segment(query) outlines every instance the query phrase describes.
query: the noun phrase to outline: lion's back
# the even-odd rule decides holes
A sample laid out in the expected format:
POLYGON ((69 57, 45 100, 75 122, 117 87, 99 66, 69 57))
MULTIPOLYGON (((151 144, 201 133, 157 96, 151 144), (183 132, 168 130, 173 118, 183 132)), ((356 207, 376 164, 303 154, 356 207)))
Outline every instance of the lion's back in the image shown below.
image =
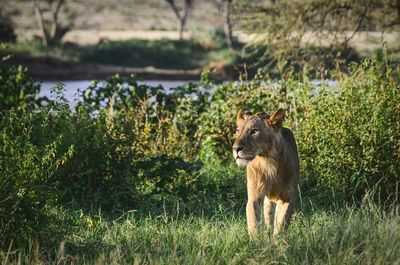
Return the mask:
POLYGON ((296 174, 298 179, 300 176, 300 166, 296 141, 293 133, 290 129, 282 127, 282 136, 284 140, 285 144, 286 153, 289 158, 290 161, 292 161, 295 173, 295 176, 296 174))

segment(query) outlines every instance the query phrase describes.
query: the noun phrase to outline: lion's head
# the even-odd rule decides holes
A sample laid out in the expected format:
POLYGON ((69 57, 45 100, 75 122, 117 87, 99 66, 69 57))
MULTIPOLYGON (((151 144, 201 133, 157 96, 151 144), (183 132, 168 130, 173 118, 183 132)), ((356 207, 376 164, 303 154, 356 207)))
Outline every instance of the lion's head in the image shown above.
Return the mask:
POLYGON ((279 109, 270 115, 264 112, 259 112, 254 115, 247 109, 241 109, 238 113, 236 118, 237 130, 237 137, 233 146, 233 154, 237 164, 244 167, 257 156, 267 156, 274 151, 274 146, 279 138, 279 132, 282 126, 283 121, 285 117, 285 113, 283 109, 279 109))

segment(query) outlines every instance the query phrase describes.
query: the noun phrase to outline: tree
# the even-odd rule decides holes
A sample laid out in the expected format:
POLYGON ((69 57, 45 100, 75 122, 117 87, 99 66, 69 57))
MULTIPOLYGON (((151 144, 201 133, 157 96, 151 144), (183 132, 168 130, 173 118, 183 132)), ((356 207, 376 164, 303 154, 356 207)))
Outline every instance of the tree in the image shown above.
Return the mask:
POLYGON ((320 39, 327 37, 338 43, 345 44, 354 37, 357 32, 364 30, 385 30, 400 25, 400 0, 335 0, 331 1, 319 0, 272 0, 268 3, 262 4, 244 4, 238 5, 238 11, 245 14, 240 18, 245 19, 244 28, 252 32, 267 33, 274 36, 270 39, 278 37, 278 41, 298 41, 303 40, 304 34, 312 34, 316 36, 320 39))
POLYGON ((273 50, 275 58, 283 58, 290 54, 298 53, 305 47, 311 45, 319 47, 339 47, 346 48, 349 42, 358 32, 371 30, 378 31, 385 31, 397 28, 400 24, 400 0, 334 0, 330 1, 322 0, 273 0, 254 3, 246 3, 238 4, 235 9, 238 16, 241 21, 242 29, 250 33, 257 33, 260 38, 257 39, 270 47, 269 52, 273 50))
POLYGON ((183 33, 186 23, 189 12, 193 5, 193 0, 184 0, 182 9, 178 6, 175 0, 165 0, 170 6, 174 12, 177 19, 178 19, 179 23, 179 37, 181 41, 183 38, 183 33))
POLYGON ((38 24, 40 30, 42 41, 45 46, 49 46, 54 45, 59 43, 64 35, 72 28, 72 24, 71 19, 67 25, 60 25, 59 18, 60 12, 65 3, 65 0, 44 0, 47 4, 45 9, 43 7, 40 0, 35 0, 35 13, 38 24))
POLYGON ((233 49, 233 43, 232 24, 231 18, 232 6, 232 0, 215 0, 216 4, 217 2, 218 7, 222 12, 222 13, 224 20, 224 32, 227 46, 231 49, 233 49))

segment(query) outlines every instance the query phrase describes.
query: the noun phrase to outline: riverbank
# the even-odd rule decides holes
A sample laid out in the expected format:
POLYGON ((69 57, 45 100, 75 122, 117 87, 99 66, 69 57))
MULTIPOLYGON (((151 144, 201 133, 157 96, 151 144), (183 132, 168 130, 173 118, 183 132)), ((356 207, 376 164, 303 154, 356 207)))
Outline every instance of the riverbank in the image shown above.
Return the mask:
POLYGON ((198 80, 203 69, 182 70, 176 69, 159 69, 151 67, 144 68, 136 67, 128 67, 108 65, 99 64, 95 63, 67 61, 52 57, 31 57, 18 55, 14 55, 5 63, 9 65, 23 65, 28 68, 28 71, 31 76, 38 80, 54 81, 67 80, 80 80, 103 79, 115 74, 126 75, 134 74, 144 80, 198 80))

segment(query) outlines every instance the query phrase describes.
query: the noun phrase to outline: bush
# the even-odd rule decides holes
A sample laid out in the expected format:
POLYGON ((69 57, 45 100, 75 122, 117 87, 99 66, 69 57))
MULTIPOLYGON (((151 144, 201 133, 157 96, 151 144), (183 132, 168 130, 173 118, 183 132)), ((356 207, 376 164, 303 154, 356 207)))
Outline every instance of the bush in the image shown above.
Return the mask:
POLYGON ((8 247, 7 243, 13 240, 16 245, 26 244, 26 240, 48 225, 45 211, 56 204, 61 196, 56 192, 57 180, 53 176, 71 154, 72 150, 68 149, 64 152, 61 147, 63 135, 50 136, 34 135, 37 129, 46 124, 49 113, 32 114, 10 111, 6 111, 1 113, 0 124, 1 131, 0 144, 0 229, 1 236, 0 247, 8 247), (39 143, 32 138, 46 139, 39 143))
POLYGON ((2 62, 0 62, 0 106, 1 110, 8 110, 14 108, 25 111, 26 110, 31 110, 40 106, 46 99, 44 98, 36 98, 40 90, 40 84, 34 81, 27 73, 27 69, 21 66, 16 67, 11 65, 11 67, 6 65, 2 62))
POLYGON ((116 41, 101 43, 95 47, 90 47, 87 49, 82 51, 80 55, 80 60, 84 61, 88 61, 106 64, 110 64, 117 61, 121 65, 140 67, 148 67, 149 65, 157 68, 180 69, 195 68, 199 66, 199 63, 204 55, 205 49, 199 44, 194 42, 182 40, 165 40, 154 41, 146 40, 136 40, 116 41))
POLYGON ((380 190, 382 198, 391 199, 395 196, 400 174, 400 118, 399 69, 389 68, 385 65, 368 61, 365 61, 363 65, 352 65, 350 76, 340 75, 338 79, 338 91, 333 93, 332 88, 322 89, 312 104, 305 105, 304 116, 298 136, 303 171, 303 175, 307 178, 316 180, 319 185, 317 193, 326 195, 332 192, 338 196, 348 199, 359 198, 364 195, 367 190, 376 187, 380 190))

